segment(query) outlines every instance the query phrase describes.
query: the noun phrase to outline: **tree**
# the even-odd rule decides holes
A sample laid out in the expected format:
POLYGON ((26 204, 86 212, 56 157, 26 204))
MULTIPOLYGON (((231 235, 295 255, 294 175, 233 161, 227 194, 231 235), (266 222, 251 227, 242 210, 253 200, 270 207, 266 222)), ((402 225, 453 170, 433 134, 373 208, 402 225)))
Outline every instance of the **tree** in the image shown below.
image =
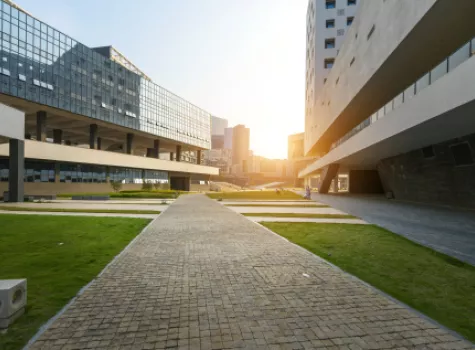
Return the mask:
POLYGON ((114 192, 119 192, 122 188, 122 181, 110 181, 110 184, 114 192))

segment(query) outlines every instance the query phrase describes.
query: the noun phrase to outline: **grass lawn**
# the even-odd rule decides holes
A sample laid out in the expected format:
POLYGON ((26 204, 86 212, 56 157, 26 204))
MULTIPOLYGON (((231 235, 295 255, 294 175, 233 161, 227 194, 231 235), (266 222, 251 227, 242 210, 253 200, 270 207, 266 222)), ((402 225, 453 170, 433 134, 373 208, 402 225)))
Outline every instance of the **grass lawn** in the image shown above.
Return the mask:
POLYGON ((325 208, 329 207, 328 205, 312 204, 294 204, 296 205, 281 203, 283 204, 264 204, 258 203, 260 204, 225 204, 225 206, 238 207, 271 207, 280 208, 284 207, 287 208, 325 208))
POLYGON ((289 191, 283 191, 278 194, 274 191, 238 191, 236 192, 227 192, 207 193, 208 197, 215 199, 229 199, 252 200, 287 200, 291 199, 296 200, 302 200, 303 197, 293 192, 289 191))
POLYGON ((0 279, 27 278, 28 296, 26 313, 13 323, 6 334, 0 334, 0 350, 21 349, 44 323, 58 312, 79 290, 93 279, 106 265, 117 254, 147 225, 150 220, 129 218, 67 217, 10 215, 0 215, 1 230, 0 239, 0 279))
POLYGON ((0 211, 4 210, 6 211, 41 212, 57 212, 80 213, 109 213, 132 214, 160 214, 160 211, 152 210, 139 210, 101 209, 81 209, 67 208, 63 209, 57 208, 50 208, 28 207, 24 207, 6 206, 0 205, 0 211))
POLYGON ((475 342, 475 267, 417 244, 391 232, 373 225, 327 224, 305 223, 269 223, 263 225, 354 275, 436 320, 442 324, 458 332, 470 340, 475 342))
POLYGON ((360 219, 354 216, 343 214, 323 214, 303 213, 240 213, 245 216, 265 217, 269 217, 300 218, 325 218, 346 219, 360 219))

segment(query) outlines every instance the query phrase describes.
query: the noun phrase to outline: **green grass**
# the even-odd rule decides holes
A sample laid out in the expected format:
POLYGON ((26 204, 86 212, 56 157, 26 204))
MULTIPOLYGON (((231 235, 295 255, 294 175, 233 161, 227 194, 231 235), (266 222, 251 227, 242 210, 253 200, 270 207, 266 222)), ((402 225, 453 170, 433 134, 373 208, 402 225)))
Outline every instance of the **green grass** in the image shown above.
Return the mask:
POLYGON ((321 218, 342 219, 359 219, 356 217, 351 215, 341 214, 323 214, 303 213, 240 213, 245 216, 266 217, 273 217, 296 218, 321 218))
POLYGON ((303 197, 293 192, 289 191, 283 191, 278 194, 274 191, 239 191, 235 192, 227 192, 207 193, 208 197, 215 199, 230 199, 253 200, 290 200, 288 199, 302 200, 303 197))
POLYGON ((120 198, 124 199, 133 198, 164 199, 171 198, 175 198, 184 193, 179 191, 165 190, 160 191, 123 191, 119 192, 99 193, 64 193, 56 195, 59 198, 70 198, 74 196, 110 196, 110 198, 120 198))
POLYGON ((125 218, 69 217, 9 215, 0 215, 1 228, 0 241, 0 279, 27 278, 28 296, 26 313, 13 323, 5 334, 0 334, 0 350, 20 349, 37 332, 38 328, 59 311, 79 290, 93 279, 106 265, 117 254, 145 227, 150 220, 146 219, 125 218))
POLYGON ((297 244, 335 264, 341 268, 405 303, 461 334, 472 341, 475 341, 475 267, 443 254, 436 252, 379 227, 371 225, 297 223, 274 223, 268 222, 262 224, 297 244))
POLYGON ((80 209, 68 208, 64 209, 58 208, 51 208, 29 207, 24 207, 6 206, 0 205, 0 211, 4 210, 5 211, 12 211, 35 212, 55 212, 78 213, 109 213, 132 214, 160 214, 160 211, 152 210, 138 210, 104 209, 80 209))
POLYGON ((296 205, 281 203, 283 204, 225 204, 225 206, 240 207, 268 207, 283 208, 281 207, 290 208, 325 208, 329 207, 328 205, 312 204, 294 204, 296 205))

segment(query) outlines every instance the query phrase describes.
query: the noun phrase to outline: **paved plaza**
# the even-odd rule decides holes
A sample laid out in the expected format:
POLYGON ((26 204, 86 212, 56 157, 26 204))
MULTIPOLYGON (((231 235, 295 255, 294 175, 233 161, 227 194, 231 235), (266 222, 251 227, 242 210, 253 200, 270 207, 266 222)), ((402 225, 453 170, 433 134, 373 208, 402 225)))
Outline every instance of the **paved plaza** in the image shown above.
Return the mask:
POLYGON ((308 252, 294 245, 226 207, 202 195, 187 195, 179 198, 146 229, 72 304, 31 346, 32 349, 219 349, 245 348, 250 349, 382 349, 386 348, 453 349, 471 348, 471 344, 460 339, 409 309, 395 302, 308 252))
POLYGON ((386 199, 382 196, 340 194, 339 195, 312 193, 312 199, 326 204, 360 218, 368 222, 385 228, 419 243, 466 262, 475 265, 475 210, 460 210, 418 203, 412 203, 386 199))

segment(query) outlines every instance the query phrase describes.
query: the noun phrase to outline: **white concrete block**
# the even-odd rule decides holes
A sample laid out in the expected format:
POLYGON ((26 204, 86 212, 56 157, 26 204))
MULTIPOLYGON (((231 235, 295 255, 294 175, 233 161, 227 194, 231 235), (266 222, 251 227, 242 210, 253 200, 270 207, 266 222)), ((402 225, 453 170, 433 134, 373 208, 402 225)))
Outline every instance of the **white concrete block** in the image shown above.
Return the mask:
POLYGON ((0 329, 6 328, 18 317, 24 312, 27 299, 27 279, 12 279, 10 280, 0 280, 0 329))

